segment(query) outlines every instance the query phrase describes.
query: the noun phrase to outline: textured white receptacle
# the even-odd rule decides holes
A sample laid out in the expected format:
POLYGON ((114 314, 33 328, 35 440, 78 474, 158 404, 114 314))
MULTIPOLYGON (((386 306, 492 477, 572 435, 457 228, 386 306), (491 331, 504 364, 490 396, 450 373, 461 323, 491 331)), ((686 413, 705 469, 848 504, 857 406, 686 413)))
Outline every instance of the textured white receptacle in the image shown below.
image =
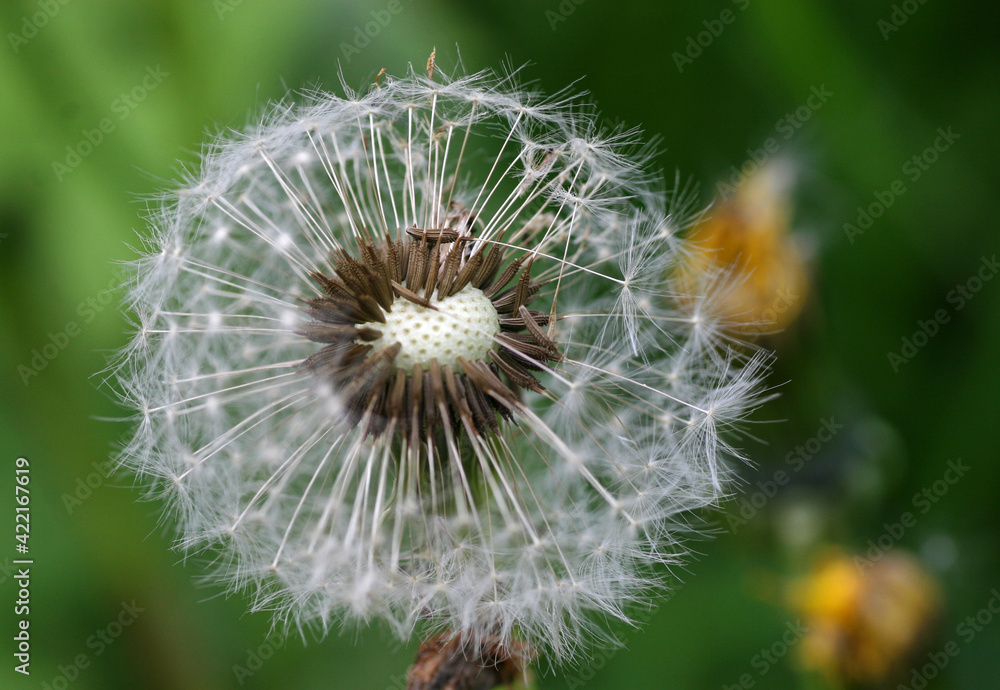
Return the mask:
POLYGON ((396 359, 396 367, 408 370, 419 363, 425 371, 435 357, 440 366, 448 365, 454 370, 458 370, 457 357, 463 357, 469 361, 484 360, 494 344, 493 338, 500 330, 499 317, 490 299, 478 288, 467 286, 457 293, 440 300, 435 297, 429 300, 435 309, 423 307, 401 297, 396 298, 389 312, 385 314, 386 323, 367 323, 362 325, 382 332, 382 338, 370 343, 376 351, 399 342, 402 347, 396 359))

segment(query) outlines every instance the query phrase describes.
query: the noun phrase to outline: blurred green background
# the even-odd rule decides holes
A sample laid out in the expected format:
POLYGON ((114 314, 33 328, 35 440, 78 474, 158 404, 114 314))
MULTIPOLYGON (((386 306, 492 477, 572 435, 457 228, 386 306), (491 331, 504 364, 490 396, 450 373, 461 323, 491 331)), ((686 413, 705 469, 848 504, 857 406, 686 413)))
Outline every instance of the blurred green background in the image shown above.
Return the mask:
POLYGON ((993 688, 1000 673, 1000 624, 989 620, 970 641, 955 633, 965 618, 982 612, 999 586, 1000 280, 988 281, 959 309, 951 295, 1000 250, 994 208, 1000 196, 1000 49, 997 3, 758 0, 653 3, 568 0, 336 2, 315 0, 5 0, 0 15, 0 440, 0 687, 397 689, 414 652, 377 629, 307 641, 269 637, 269 617, 245 614, 246 601, 198 584, 201 564, 180 562, 155 505, 140 502, 127 477, 106 477, 104 464, 125 427, 105 420, 122 414, 94 374, 127 339, 117 300, 115 262, 131 258, 148 199, 193 164, 209 132, 246 125, 267 101, 311 85, 368 84, 382 66, 397 75, 437 47, 439 65, 452 68, 460 54, 468 70, 531 63, 523 74, 550 94, 577 79, 609 120, 639 125, 662 140, 657 165, 699 183, 702 205, 772 137, 797 168, 795 236, 809 256, 809 302, 796 324, 768 343, 779 355, 770 380, 781 396, 761 409, 743 444, 758 466, 741 469, 750 498, 830 416, 844 427, 742 524, 739 499, 709 519, 718 536, 695 544, 699 557, 675 575, 685 584, 636 631, 622 630, 628 648, 599 655, 580 669, 540 678, 540 688, 694 688, 811 686, 819 681, 800 672, 794 648, 761 671, 754 656, 773 645, 798 615, 786 607, 789 584, 828 543, 863 554, 908 510, 917 518, 890 546, 914 554, 940 586, 945 604, 930 650, 956 639, 960 650, 928 688, 993 688), (14 674, 14 461, 23 455, 31 465, 31 677, 14 674), (915 511, 913 496, 942 479, 951 459, 971 467, 924 512, 915 511), (888 358, 941 308, 949 318, 903 363, 888 358), (813 87, 832 93, 787 139, 779 122, 807 104, 813 87), (906 162, 933 146, 940 127, 959 135, 913 178, 906 162), (894 201, 861 235, 844 228, 880 196, 894 201), (895 180, 903 180, 906 193, 886 196, 895 180))

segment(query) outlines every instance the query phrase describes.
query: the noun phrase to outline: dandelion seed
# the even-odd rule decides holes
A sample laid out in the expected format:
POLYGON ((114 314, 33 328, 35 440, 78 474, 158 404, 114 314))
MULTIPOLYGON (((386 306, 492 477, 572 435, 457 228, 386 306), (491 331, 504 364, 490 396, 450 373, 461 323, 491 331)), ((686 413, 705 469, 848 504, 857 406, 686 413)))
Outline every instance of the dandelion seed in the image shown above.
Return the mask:
POLYGON ((177 524, 179 549, 212 554, 219 582, 252 593, 252 609, 274 611, 279 620, 320 629, 386 620, 403 639, 415 632, 444 634, 440 646, 543 653, 554 663, 569 661, 591 643, 613 639, 607 621, 627 618, 630 604, 647 599, 661 580, 655 565, 679 562, 692 511, 716 503, 725 491, 724 431, 752 406, 763 362, 719 352, 710 318, 693 319, 668 278, 685 249, 675 230, 684 222, 664 202, 634 130, 602 133, 592 112, 568 93, 546 99, 517 85, 516 74, 448 75, 432 63, 399 79, 383 75, 367 93, 311 93, 303 105, 276 104, 254 129, 217 140, 206 152, 199 171, 152 218, 147 253, 135 262, 128 303, 136 315, 136 335, 116 364, 123 399, 138 412, 136 433, 120 457, 168 507, 177 524))

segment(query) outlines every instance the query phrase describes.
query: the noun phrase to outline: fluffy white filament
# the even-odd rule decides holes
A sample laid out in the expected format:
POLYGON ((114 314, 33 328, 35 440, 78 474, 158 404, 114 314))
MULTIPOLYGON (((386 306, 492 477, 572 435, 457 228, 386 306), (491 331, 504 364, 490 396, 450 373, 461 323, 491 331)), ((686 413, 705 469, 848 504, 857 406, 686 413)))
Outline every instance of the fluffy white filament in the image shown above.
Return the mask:
POLYGON ((281 619, 307 626, 388 621, 404 639, 417 627, 453 632, 471 640, 525 641, 557 662, 570 659, 593 637, 607 637, 607 619, 627 619, 629 605, 654 593, 663 568, 681 559, 690 512, 716 502, 725 492, 724 431, 753 404, 762 359, 739 361, 720 347, 721 332, 712 319, 710 295, 675 295, 671 276, 685 249, 659 180, 645 171, 635 132, 601 132, 590 109, 564 94, 546 100, 517 86, 512 75, 426 76, 411 73, 358 94, 311 93, 303 105, 276 104, 254 129, 221 137, 204 153, 201 168, 151 219, 151 234, 128 287, 129 305, 136 315, 136 334, 115 365, 123 397, 136 414, 136 432, 120 457, 169 508, 178 528, 180 550, 211 552, 221 582, 253 593, 252 608, 274 610, 281 619), (330 272, 332 250, 357 254, 357 239, 463 225, 470 250, 491 242, 508 248, 507 256, 533 258, 532 278, 544 286, 532 307, 561 316, 550 330, 565 359, 537 373, 545 393, 527 393, 499 435, 480 437, 448 427, 413 444, 389 432, 369 438, 346 420, 339 392, 299 365, 320 346, 297 334, 308 320, 299 299, 320 294, 311 272, 330 272))

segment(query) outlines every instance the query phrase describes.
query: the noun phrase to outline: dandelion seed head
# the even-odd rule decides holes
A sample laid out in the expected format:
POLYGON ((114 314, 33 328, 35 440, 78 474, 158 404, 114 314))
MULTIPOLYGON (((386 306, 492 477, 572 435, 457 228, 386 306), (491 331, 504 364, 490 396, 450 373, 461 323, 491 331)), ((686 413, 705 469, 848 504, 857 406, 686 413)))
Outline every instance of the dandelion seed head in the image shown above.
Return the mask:
POLYGON ((716 504, 726 491, 726 433, 754 406, 765 357, 735 355, 722 347, 711 309, 696 310, 704 296, 671 282, 685 245, 675 231, 685 223, 667 204, 636 130, 603 130, 593 110, 567 91, 548 98, 519 86, 517 73, 448 76, 439 70, 383 78, 367 92, 309 92, 301 103, 275 103, 248 132, 225 134, 207 148, 198 171, 154 214, 127 286, 126 304, 135 314, 135 337, 114 362, 122 402, 135 410, 136 428, 118 457, 164 505, 183 553, 207 555, 215 581, 250 594, 252 610, 271 610, 279 621, 320 631, 382 622, 403 639, 416 632, 443 632, 469 643, 514 647, 523 641, 555 663, 571 661, 592 644, 615 641, 608 621, 622 620, 662 582, 657 565, 681 562, 693 511, 716 504))

